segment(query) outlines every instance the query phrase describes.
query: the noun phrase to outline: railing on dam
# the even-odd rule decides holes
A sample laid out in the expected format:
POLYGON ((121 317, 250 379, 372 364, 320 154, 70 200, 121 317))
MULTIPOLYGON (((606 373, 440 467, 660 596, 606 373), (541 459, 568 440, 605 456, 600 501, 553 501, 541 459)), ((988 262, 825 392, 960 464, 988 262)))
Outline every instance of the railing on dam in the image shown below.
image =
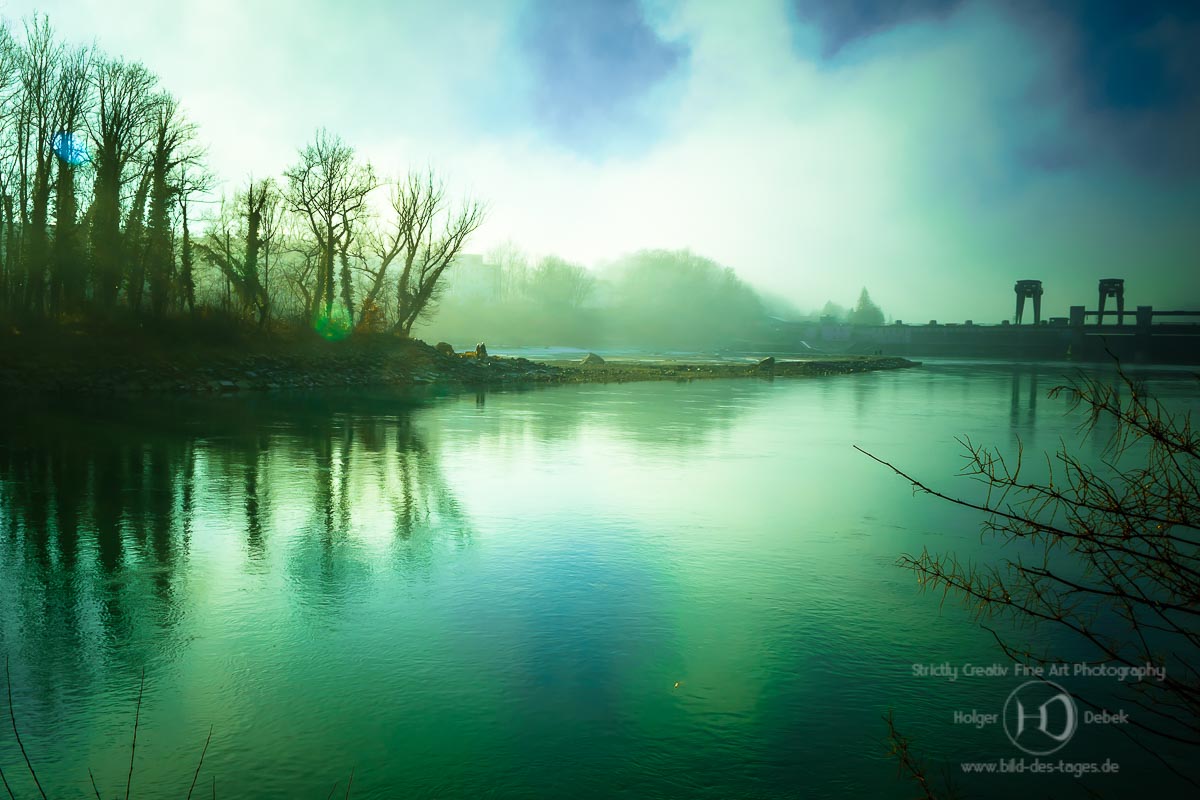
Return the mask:
POLYGON ((1120 310, 1086 310, 1084 306, 1070 306, 1070 312, 1069 323, 1072 328, 1084 327, 1089 317, 1095 319, 1094 325, 1103 326, 1106 318, 1117 317, 1117 327, 1124 327, 1124 316, 1132 316, 1134 320, 1133 330, 1148 329, 1153 325, 1154 317, 1190 317, 1200 319, 1200 310, 1157 310, 1150 306, 1137 306, 1135 310, 1131 312, 1120 310))

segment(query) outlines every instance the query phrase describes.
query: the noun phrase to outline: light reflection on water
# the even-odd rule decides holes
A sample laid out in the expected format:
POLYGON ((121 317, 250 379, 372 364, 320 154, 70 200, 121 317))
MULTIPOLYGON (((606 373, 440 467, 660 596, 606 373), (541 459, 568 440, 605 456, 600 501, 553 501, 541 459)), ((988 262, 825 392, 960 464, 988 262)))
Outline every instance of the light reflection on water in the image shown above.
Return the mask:
MULTIPOLYGON (((216 730, 204 766, 232 796, 317 796, 355 767, 355 797, 431 796, 780 797, 845 794, 911 795, 886 757, 882 714, 895 707, 898 724, 934 762, 1016 756, 1000 731, 951 725, 954 710, 997 710, 1015 682, 980 679, 949 683, 911 677, 912 663, 1002 661, 991 640, 959 606, 919 592, 894 559, 924 546, 970 554, 980 547, 976 514, 913 495, 905 483, 852 449, 855 443, 963 496, 978 489, 952 476, 962 463, 954 436, 1039 452, 1075 435, 1063 402, 1044 398, 1064 370, 947 363, 916 370, 790 381, 709 381, 561 387, 411 400, 392 395, 234 398, 217 402, 158 401, 97 408, 82 417, 26 407, 0 438, 0 649, 12 656, 15 704, 26 742, 49 792, 75 795, 86 788, 89 764, 106 794, 124 780, 140 669, 147 668, 133 794, 185 793, 209 725, 216 730)), ((1194 404, 1194 385, 1180 372, 1153 374, 1152 387, 1178 404, 1194 404)), ((0 763, 11 780, 24 780, 14 742, 0 738, 0 763)), ((1015 783, 970 785, 976 795, 1011 795, 1015 783)), ((1102 759, 1114 743, 1096 738, 1079 746, 1102 759)))

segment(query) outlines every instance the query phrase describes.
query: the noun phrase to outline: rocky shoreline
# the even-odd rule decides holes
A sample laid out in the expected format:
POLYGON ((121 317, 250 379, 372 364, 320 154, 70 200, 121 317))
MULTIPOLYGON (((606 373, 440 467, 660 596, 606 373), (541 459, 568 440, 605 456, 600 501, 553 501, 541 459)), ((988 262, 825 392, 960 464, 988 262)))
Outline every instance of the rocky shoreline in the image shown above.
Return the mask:
POLYGON ((417 340, 402 340, 391 337, 335 342, 287 339, 208 346, 151 341, 120 341, 89 337, 49 341, 7 336, 0 338, 0 387, 5 393, 79 395, 146 394, 216 394, 253 391, 285 391, 345 387, 480 387, 525 384, 605 383, 656 380, 687 380, 721 378, 817 376, 914 367, 918 363, 895 357, 854 357, 786 362, 767 359, 758 364, 704 363, 649 363, 637 361, 606 361, 596 355, 581 362, 540 363, 521 358, 445 352, 417 340))
POLYGON ((757 364, 742 364, 722 362, 676 363, 650 363, 635 361, 607 361, 593 364, 581 363, 560 366, 559 383, 599 383, 659 380, 689 381, 698 379, 739 378, 812 377, 916 367, 921 363, 897 357, 869 356, 849 356, 844 357, 789 361, 777 361, 769 357, 757 364))

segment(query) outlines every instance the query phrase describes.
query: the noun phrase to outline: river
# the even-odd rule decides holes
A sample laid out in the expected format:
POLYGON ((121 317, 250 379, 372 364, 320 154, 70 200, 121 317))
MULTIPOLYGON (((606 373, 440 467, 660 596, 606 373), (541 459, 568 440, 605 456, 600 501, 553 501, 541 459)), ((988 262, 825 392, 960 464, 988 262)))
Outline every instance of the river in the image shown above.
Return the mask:
MULTIPOLYGON (((1020 756, 999 725, 954 724, 954 712, 997 713, 1020 680, 1016 675, 917 675, 924 667, 1007 664, 991 636, 961 603, 921 590, 896 558, 925 548, 987 559, 999 551, 979 539, 980 514, 923 495, 852 447, 856 444, 955 495, 978 496, 981 487, 955 474, 964 462, 956 435, 1029 456, 1067 444, 1098 460, 1102 439, 1079 440, 1065 401, 1045 395, 1074 366, 935 361, 917 369, 795 380, 724 380, 571 386, 415 397, 388 392, 89 402, 84 410, 13 398, 0 439, 0 653, 10 656, 14 708, 26 749, 50 797, 90 797, 89 766, 104 798, 122 794, 136 712, 139 718, 131 797, 185 796, 211 727, 196 796, 233 797, 282 798, 341 796, 353 768, 353 797, 757 798, 915 795, 887 754, 886 712, 931 766, 1020 756)), ((1112 796, 1144 785, 1153 766, 1110 731, 1084 726, 1058 758, 1121 762, 1122 772, 1089 783, 1112 796)), ((978 797, 1070 790, 1072 777, 959 774, 955 781, 978 797)), ((1182 370, 1147 370, 1150 389, 1177 408, 1197 407, 1197 383, 1182 370)), ((0 766, 20 797, 35 792, 6 719, 0 735, 0 766)), ((1054 634, 1025 631, 1029 640, 1054 644, 1054 634)))

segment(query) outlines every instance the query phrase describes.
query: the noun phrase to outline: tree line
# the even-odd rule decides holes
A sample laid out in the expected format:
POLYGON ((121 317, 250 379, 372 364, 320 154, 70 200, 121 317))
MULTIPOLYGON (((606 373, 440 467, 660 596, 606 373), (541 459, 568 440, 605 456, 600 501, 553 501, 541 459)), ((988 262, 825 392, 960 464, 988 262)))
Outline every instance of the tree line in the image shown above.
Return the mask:
POLYGON ((425 338, 468 344, 484 329, 491 340, 504 345, 570 345, 592 349, 604 346, 649 347, 686 350, 749 347, 772 341, 777 335, 772 326, 775 322, 826 321, 872 326, 884 324, 885 314, 864 288, 855 307, 848 309, 829 302, 821 310, 804 313, 788 300, 757 289, 738 277, 733 269, 687 250, 650 249, 633 252, 591 269, 555 255, 534 258, 511 241, 491 249, 480 261, 489 281, 483 285, 473 285, 466 270, 459 270, 451 277, 436 317, 423 321, 416 331, 425 338))
POLYGON ((689 350, 727 347, 762 339, 768 308, 762 297, 728 267, 686 250, 640 250, 592 269, 553 255, 534 259, 510 242, 491 250, 484 260, 484 269, 494 270, 494 279, 485 293, 464 282, 466 271, 454 275, 436 316, 418 328, 422 336, 468 344, 481 328, 497 343, 512 345, 571 345, 590 348, 605 346, 652 347, 689 350))
POLYGON ((481 202, 452 203, 443 180, 431 169, 385 180, 338 135, 321 129, 282 176, 247 181, 206 214, 197 210, 218 182, 205 159, 197 130, 178 101, 143 64, 107 55, 94 46, 73 46, 59 40, 46 16, 35 16, 16 27, 0 23, 0 313, 11 319, 104 318, 127 312, 154 316, 206 314, 216 309, 266 326, 273 321, 316 322, 332 337, 354 329, 391 330, 407 334, 438 297, 442 276, 485 217, 481 202))

